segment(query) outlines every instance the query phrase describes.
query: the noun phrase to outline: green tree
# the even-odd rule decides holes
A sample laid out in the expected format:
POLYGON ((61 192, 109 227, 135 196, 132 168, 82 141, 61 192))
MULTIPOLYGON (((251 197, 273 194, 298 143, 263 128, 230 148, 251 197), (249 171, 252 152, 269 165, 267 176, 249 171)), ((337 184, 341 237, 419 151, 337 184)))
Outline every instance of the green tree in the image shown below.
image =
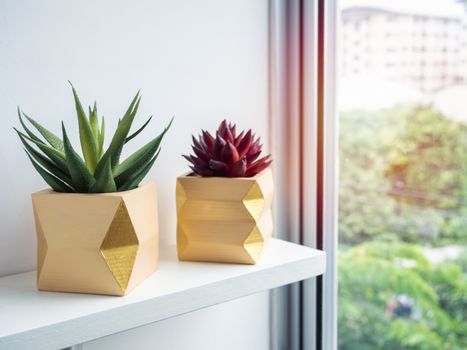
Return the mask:
POLYGON ((346 350, 361 349, 454 350, 467 349, 467 280, 467 260, 465 252, 458 260, 432 264, 424 257, 422 246, 439 246, 447 244, 465 245, 467 241, 467 132, 465 124, 450 120, 428 107, 400 107, 374 112, 355 111, 341 115, 340 155, 339 224, 340 254, 339 263, 339 347, 346 350), (408 316, 393 310, 394 304, 402 295, 413 302, 408 316))
POLYGON ((467 197, 467 162, 466 141, 467 130, 464 124, 449 119, 427 107, 399 107, 375 112, 356 111, 342 114, 341 119, 340 150, 340 237, 342 244, 354 244, 373 239, 395 240, 399 239, 410 242, 453 243, 467 241, 467 221, 465 217, 467 197))
POLYGON ((339 348, 347 350, 391 350, 395 349, 420 350, 459 350, 467 348, 467 277, 455 262, 444 262, 438 265, 431 265, 417 246, 405 243, 370 242, 361 244, 341 252, 339 259, 339 348), (396 317, 388 312, 388 303, 399 295, 404 295, 414 301, 410 315, 403 317, 396 317))
POLYGON ((387 158, 387 167, 384 175, 390 179, 392 191, 402 193, 399 199, 419 206, 446 209, 459 208, 464 205, 464 187, 466 155, 465 138, 467 134, 465 125, 448 119, 438 112, 426 107, 417 107, 404 115, 400 122, 400 127, 392 147, 388 149, 387 158))

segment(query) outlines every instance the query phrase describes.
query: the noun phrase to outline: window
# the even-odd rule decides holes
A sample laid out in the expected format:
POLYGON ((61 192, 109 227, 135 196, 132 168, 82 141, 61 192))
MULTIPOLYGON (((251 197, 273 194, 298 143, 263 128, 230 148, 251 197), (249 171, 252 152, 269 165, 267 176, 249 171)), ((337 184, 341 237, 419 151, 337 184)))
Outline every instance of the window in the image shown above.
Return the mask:
MULTIPOLYGON (((338 300, 338 345, 341 350, 406 349, 467 349, 467 119, 465 97, 467 93, 465 61, 467 52, 452 57, 443 40, 431 40, 445 35, 443 26, 460 19, 467 20, 464 7, 455 0, 433 0, 418 8, 405 1, 382 0, 370 7, 352 7, 355 1, 341 0, 341 18, 344 22, 357 11, 365 11, 369 31, 374 34, 367 44, 370 49, 379 47, 378 38, 394 30, 395 21, 373 21, 383 10, 410 17, 413 24, 408 31, 400 32, 400 38, 391 49, 402 51, 409 41, 416 49, 399 61, 392 55, 365 57, 367 51, 361 51, 361 60, 370 62, 380 70, 361 69, 351 76, 341 69, 339 106, 340 134, 338 300), (417 32, 432 43, 442 65, 433 65, 432 49, 428 50, 418 42, 422 37, 413 37, 417 32), (451 72, 460 73, 459 79, 454 79, 451 72), (419 68, 430 69, 422 75, 419 68)), ((452 28, 458 38, 467 37, 466 27, 460 25, 452 28)), ((348 60, 348 52, 341 52, 340 61, 348 60)), ((341 33, 345 35, 346 27, 342 26, 341 33)), ((340 45, 347 43, 341 38, 340 45)))

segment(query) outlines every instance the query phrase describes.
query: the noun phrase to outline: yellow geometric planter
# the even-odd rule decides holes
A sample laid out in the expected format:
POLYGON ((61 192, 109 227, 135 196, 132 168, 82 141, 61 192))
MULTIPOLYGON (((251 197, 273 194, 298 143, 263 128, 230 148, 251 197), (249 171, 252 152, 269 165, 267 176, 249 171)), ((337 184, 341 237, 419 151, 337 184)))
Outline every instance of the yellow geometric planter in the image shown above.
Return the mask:
POLYGON ((243 178, 202 177, 191 175, 178 177, 176 187, 177 217, 177 247, 179 260, 256 264, 261 257, 264 245, 272 236, 273 226, 271 209, 273 193, 273 184, 272 173, 269 168, 254 177, 243 178))
POLYGON ((49 291, 74 292, 124 296, 156 270, 158 262, 158 248, 159 236, 157 212, 157 200, 155 184, 149 183, 132 190, 123 192, 94 194, 62 193, 46 190, 32 194, 37 236, 37 259, 38 263, 37 278, 38 289, 49 291))

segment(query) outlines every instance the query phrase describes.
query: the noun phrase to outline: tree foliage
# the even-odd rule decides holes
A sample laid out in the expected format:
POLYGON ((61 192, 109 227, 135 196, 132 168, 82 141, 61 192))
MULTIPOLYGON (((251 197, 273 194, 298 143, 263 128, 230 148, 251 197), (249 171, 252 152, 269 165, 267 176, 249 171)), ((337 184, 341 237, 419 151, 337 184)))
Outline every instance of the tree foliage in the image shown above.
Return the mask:
POLYGON ((376 241, 357 245, 340 254, 339 263, 339 345, 340 349, 359 350, 391 350, 396 349, 431 350, 443 349, 456 350, 467 349, 467 281, 463 272, 454 260, 432 265, 421 252, 421 248, 416 245, 398 242, 389 243, 376 241), (399 295, 407 295, 414 303, 410 317, 396 317, 388 313, 388 302, 399 295))
POLYGON ((429 107, 401 107, 374 112, 355 111, 341 115, 340 155, 339 224, 340 249, 339 268, 339 348, 344 349, 410 349, 416 350, 447 349, 452 350, 467 349, 467 262, 465 254, 455 261, 446 260, 436 264, 429 261, 422 248, 428 246, 436 247, 448 244, 465 246, 467 241, 467 129, 465 124, 450 120, 429 107), (401 317, 388 311, 389 305, 402 296, 413 302, 408 317, 401 317))
POLYGON ((375 238, 389 240, 399 239, 410 242, 427 242, 439 244, 467 242, 467 221, 464 216, 467 206, 467 129, 464 124, 449 120, 437 112, 425 107, 409 108, 400 107, 373 113, 357 111, 343 114, 341 118, 340 197, 340 239, 343 244, 354 244, 375 238))

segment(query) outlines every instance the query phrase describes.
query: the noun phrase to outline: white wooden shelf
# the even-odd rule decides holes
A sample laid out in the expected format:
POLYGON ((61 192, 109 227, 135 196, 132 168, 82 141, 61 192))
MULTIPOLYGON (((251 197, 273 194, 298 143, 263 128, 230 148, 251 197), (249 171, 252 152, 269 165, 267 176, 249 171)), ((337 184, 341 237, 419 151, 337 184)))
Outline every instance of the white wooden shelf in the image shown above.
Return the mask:
POLYGON ((266 247, 262 260, 256 265, 240 265, 190 262, 178 262, 174 247, 161 248, 161 259, 158 271, 126 297, 117 297, 64 293, 41 292, 36 290, 35 281, 35 271, 0 278, 0 349, 12 350, 17 349, 61 349, 112 334, 255 293, 320 275, 325 271, 325 252, 279 240, 273 239, 266 247))

